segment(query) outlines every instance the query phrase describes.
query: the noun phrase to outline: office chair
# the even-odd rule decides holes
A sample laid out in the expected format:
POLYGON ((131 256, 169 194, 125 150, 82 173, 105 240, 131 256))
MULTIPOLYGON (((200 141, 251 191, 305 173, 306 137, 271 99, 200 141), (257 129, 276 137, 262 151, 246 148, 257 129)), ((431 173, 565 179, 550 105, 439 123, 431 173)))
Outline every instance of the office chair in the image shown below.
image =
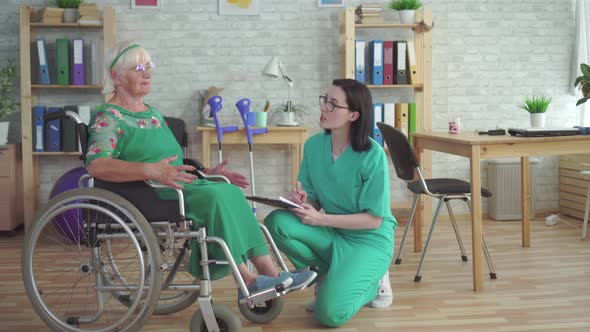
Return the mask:
MULTIPOLYGON (((430 229, 414 281, 420 282, 424 260, 429 246, 442 203, 446 204, 454 231, 460 248, 462 261, 467 261, 467 257, 450 203, 451 200, 458 199, 465 201, 471 212, 470 197, 470 183, 462 180, 446 178, 424 179, 423 175, 414 152, 405 134, 389 125, 380 122, 376 124, 381 132, 385 143, 388 148, 397 176, 407 183, 407 187, 414 195, 411 211, 396 258, 395 264, 400 264, 406 237, 411 225, 419 196, 423 194, 439 199, 430 229), (418 179, 414 180, 417 173, 418 179)), ((490 271, 489 275, 492 280, 497 278, 485 240, 482 238, 484 254, 490 271)), ((486 189, 482 188, 482 197, 491 197, 491 193, 486 189)))

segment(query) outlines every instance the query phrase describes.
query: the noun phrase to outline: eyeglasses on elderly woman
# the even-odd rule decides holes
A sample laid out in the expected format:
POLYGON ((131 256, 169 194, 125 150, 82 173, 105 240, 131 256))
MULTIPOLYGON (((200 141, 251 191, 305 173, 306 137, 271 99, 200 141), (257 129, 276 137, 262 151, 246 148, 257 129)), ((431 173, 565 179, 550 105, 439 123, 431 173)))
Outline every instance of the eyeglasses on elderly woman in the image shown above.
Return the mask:
POLYGON ((146 73, 152 73, 155 67, 155 64, 152 62, 150 61, 145 64, 139 64, 134 67, 128 70, 133 71, 139 76, 140 76, 146 73))

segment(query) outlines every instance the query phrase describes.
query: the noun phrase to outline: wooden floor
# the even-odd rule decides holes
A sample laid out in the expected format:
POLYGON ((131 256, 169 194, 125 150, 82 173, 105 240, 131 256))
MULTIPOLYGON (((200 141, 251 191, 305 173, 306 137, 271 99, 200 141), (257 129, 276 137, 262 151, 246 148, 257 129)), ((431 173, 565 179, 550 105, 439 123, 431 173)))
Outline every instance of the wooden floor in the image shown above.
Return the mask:
MULTIPOLYGON (((390 270, 395 299, 393 307, 383 310, 364 308, 338 331, 558 331, 590 331, 590 240, 580 241, 581 222, 566 218, 554 226, 544 226, 544 217, 532 223, 531 243, 533 248, 525 249, 520 246, 520 222, 484 221, 485 234, 498 275, 498 280, 486 279, 484 292, 472 292, 471 264, 462 262, 450 223, 443 221, 439 223, 424 269, 422 283, 414 283, 413 278, 420 255, 407 250, 402 265, 391 265, 390 270)), ((22 233, 15 237, 0 236, 0 331, 46 331, 47 329, 34 312, 24 293, 20 264, 22 233)), ((305 331, 324 330, 303 307, 313 297, 313 288, 289 295, 285 299, 285 306, 280 317, 268 325, 256 325, 248 322, 240 315, 236 305, 233 280, 227 278, 214 283, 213 295, 217 302, 227 304, 241 318, 244 331, 305 331)), ((187 331, 191 316, 198 307, 196 304, 181 312, 168 316, 152 316, 142 331, 187 331)), ((460 223, 468 255, 471 247, 468 221, 464 220, 460 223)), ((396 234, 396 247, 404 231, 401 226, 396 234)), ((411 238, 406 248, 413 248, 411 238)))

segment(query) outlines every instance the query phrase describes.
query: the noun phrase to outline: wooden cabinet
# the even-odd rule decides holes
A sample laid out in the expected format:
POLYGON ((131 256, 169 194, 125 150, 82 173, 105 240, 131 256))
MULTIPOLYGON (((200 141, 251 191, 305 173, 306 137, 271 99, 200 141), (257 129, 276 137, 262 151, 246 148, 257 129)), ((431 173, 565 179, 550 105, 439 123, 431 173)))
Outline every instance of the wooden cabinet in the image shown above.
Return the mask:
POLYGON ((577 155, 566 155, 560 156, 559 171, 559 212, 580 219, 584 218, 587 189, 590 184, 590 177, 579 172, 583 170, 590 170, 590 154, 581 154, 577 155))
POLYGON ((22 184, 21 145, 10 144, 5 147, 0 147, 0 231, 11 231, 23 223, 23 211, 22 184))
MULTIPOLYGON (((61 95, 76 91, 83 91, 89 94, 100 94, 101 85, 59 85, 53 84, 45 85, 33 83, 31 67, 32 63, 31 54, 35 54, 35 49, 32 53, 32 44, 41 30, 59 34, 73 31, 82 32, 98 30, 102 40, 103 49, 105 53, 115 42, 115 13, 113 8, 105 5, 102 11, 103 23, 86 25, 75 23, 37 23, 32 21, 34 14, 33 8, 29 6, 22 6, 20 10, 20 37, 21 111, 23 178, 24 205, 25 213, 24 218, 26 227, 32 222, 39 204, 39 179, 38 158, 49 158, 67 155, 79 155, 79 153, 69 152, 33 152, 34 141, 32 107, 44 101, 37 100, 39 95, 43 94, 45 96, 55 93, 61 95)), ((102 71, 102 63, 98 62, 99 70, 102 71)), ((106 101, 109 96, 104 96, 106 101)))
MULTIPOLYGON (((391 29, 412 29, 418 75, 416 81, 410 84, 396 85, 367 85, 370 89, 389 90, 393 92, 394 90, 409 89, 413 91, 413 101, 416 105, 417 120, 416 125, 416 132, 431 131, 432 127, 432 30, 433 24, 432 9, 424 6, 415 12, 415 24, 383 23, 355 23, 355 8, 350 7, 340 14, 339 39, 339 52, 341 77, 355 79, 355 42, 357 29, 371 29, 371 34, 377 39, 381 39, 382 34, 391 29)), ((431 177, 432 159, 431 152, 423 152, 421 168, 426 178, 431 177)), ((392 202, 392 208, 410 208, 409 200, 404 202, 392 202)), ((423 211, 429 211, 430 200, 427 200, 423 211)))

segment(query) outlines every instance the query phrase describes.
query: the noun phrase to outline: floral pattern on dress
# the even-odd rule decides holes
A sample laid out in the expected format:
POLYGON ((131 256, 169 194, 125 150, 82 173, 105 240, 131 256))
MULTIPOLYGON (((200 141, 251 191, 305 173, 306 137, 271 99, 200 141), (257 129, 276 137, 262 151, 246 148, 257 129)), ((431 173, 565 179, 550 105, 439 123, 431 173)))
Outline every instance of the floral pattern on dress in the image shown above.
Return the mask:
POLYGON ((86 162, 87 164, 97 158, 117 158, 120 156, 122 147, 118 146, 121 139, 126 135, 126 131, 136 128, 147 129, 159 129, 168 127, 161 114, 150 106, 146 104, 148 111, 136 113, 129 112, 114 105, 106 104, 97 108, 91 119, 89 127, 89 138, 92 140, 89 146, 86 162))

